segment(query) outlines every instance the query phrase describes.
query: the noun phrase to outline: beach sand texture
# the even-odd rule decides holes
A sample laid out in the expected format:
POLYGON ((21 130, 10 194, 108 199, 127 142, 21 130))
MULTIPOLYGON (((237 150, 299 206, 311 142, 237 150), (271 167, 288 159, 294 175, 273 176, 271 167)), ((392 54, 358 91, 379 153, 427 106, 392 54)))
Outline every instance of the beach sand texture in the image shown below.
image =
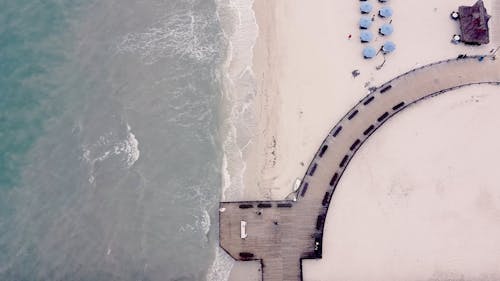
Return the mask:
MULTIPOLYGON (((495 47, 499 40, 496 17, 500 4, 485 0, 485 5, 493 16, 490 22, 492 43, 477 48, 450 44, 451 35, 459 33, 458 24, 449 19, 449 13, 460 5, 474 3, 453 0, 443 1, 390 1, 395 12, 392 21, 396 31, 388 38, 397 44, 396 52, 387 56, 384 66, 378 71, 375 67, 383 62, 381 55, 371 61, 362 60, 361 53, 363 45, 358 40, 359 1, 330 1, 258 0, 253 4, 260 31, 254 49, 253 73, 258 93, 255 103, 258 124, 249 149, 245 174, 245 199, 282 199, 290 192, 295 179, 302 177, 315 152, 330 129, 354 104, 368 93, 368 87, 377 86, 406 71, 439 60, 455 57, 459 54, 485 54, 495 47), (354 78, 351 73, 359 69, 360 75, 354 78)), ((445 219, 455 220, 452 225, 461 225, 458 216, 433 216, 442 205, 451 204, 464 213, 469 202, 463 198, 476 198, 480 193, 492 198, 490 210, 499 205, 495 191, 495 183, 473 173, 463 173, 460 183, 443 180, 446 169, 458 170, 471 160, 469 154, 459 155, 461 148, 482 145, 473 142, 476 138, 469 137, 467 142, 453 141, 460 124, 466 124, 480 135, 488 131, 486 124, 480 127, 475 114, 484 103, 499 101, 493 96, 499 90, 494 87, 476 86, 447 94, 398 117, 389 127, 376 133, 375 139, 359 152, 338 187, 344 195, 335 194, 326 224, 323 259, 304 266, 306 280, 364 280, 371 275, 376 280, 398 280, 396 275, 383 275, 390 263, 373 263, 374 259, 384 261, 389 256, 400 258, 406 253, 414 257, 406 259, 401 271, 407 277, 413 277, 404 268, 415 267, 415 263, 423 264, 422 258, 429 260, 420 270, 425 271, 414 280, 437 280, 430 277, 440 275, 452 278, 465 273, 440 265, 444 261, 427 255, 439 256, 437 252, 424 252, 416 259, 415 250, 404 249, 396 256, 387 249, 391 241, 407 241, 406 246, 421 249, 429 240, 421 238, 417 244, 401 239, 403 233, 394 234, 394 228, 411 229, 403 226, 404 218, 396 216, 399 207, 383 208, 384 204, 399 204, 386 189, 392 186, 405 190, 412 186, 420 191, 402 197, 416 206, 423 206, 429 211, 423 223, 415 222, 415 227, 425 227, 431 234, 433 227, 443 225, 445 219), (425 191, 439 190, 443 193, 450 193, 458 187, 474 194, 464 192, 441 202, 424 197, 425 191), (377 237, 392 237, 375 248, 368 238, 375 227, 378 231, 377 237), (439 139, 448 139, 446 148, 456 153, 440 153, 434 136, 439 133, 439 139), (439 117, 453 123, 457 127, 431 121, 439 117), (379 159, 393 159, 401 156, 398 166, 379 159), (372 207, 380 211, 377 221, 368 211, 372 207), (447 164, 445 169, 432 168, 437 160, 447 164), (418 142, 417 133, 423 143, 416 147, 409 147, 408 143, 418 142), (433 151, 434 158, 416 157, 433 151), (388 137, 398 150, 388 149, 388 137), (377 197, 365 208, 359 205, 377 197), (396 217, 394 224, 387 224, 386 219, 396 217), (467 189, 473 183, 481 187, 473 190, 467 189), (351 213, 356 215, 355 224, 349 220, 351 213), (420 177, 426 180, 420 183, 410 180, 420 177), (346 240, 355 231, 357 239, 346 240), (359 255, 373 258, 360 259, 359 255), (374 228, 362 228, 364 224, 374 228), (380 176, 374 180, 374 173, 380 176), (370 275, 359 275, 364 272, 370 275)), ((500 228, 484 223, 476 226, 490 238, 500 228)), ((479 114, 485 120, 498 120, 500 116, 492 107, 479 114)), ((432 245, 450 246, 442 241, 450 237, 435 235, 432 245)), ((459 261, 468 251, 449 251, 447 258, 456 257, 459 261)), ((470 240, 462 235, 453 237, 456 248, 470 240)), ((242 274, 233 274, 229 280, 241 280, 256 268, 242 274)), ((387 21, 376 17, 371 31, 375 33, 376 27, 387 21)), ((383 38, 377 36, 372 45, 377 48, 383 43, 383 38)), ((487 165, 480 170, 494 172, 494 165, 487 165)), ((489 153, 493 160, 500 153, 493 150, 489 153)), ((500 139, 492 133, 488 139, 492 141, 500 139)), ((418 213, 419 209, 415 207, 407 216, 418 213)), ((500 258, 500 251, 491 257, 500 258)), ((500 222, 498 214, 492 221, 500 222)), ((372 0, 376 9, 381 5, 372 0)), ((487 270, 483 274, 498 274, 487 270)))

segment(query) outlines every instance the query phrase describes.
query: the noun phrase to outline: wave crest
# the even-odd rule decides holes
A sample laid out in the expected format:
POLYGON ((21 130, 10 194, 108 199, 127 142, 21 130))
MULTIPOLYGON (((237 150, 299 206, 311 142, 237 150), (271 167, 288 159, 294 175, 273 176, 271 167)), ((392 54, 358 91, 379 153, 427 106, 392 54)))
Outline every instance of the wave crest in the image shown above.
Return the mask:
POLYGON ((130 53, 138 55, 145 64, 153 64, 164 58, 172 57, 193 59, 199 62, 210 62, 217 56, 219 48, 210 31, 213 25, 213 20, 209 15, 190 10, 183 13, 170 15, 165 19, 161 20, 143 32, 131 33, 124 36, 117 47, 118 53, 130 53))
POLYGON ((120 140, 116 138, 112 132, 98 138, 96 142, 90 145, 84 145, 82 157, 90 166, 90 169, 88 181, 93 184, 95 180, 94 170, 95 172, 95 163, 102 162, 113 159, 120 161, 122 167, 127 169, 133 166, 140 156, 139 143, 136 137, 132 132, 129 124, 126 124, 127 131, 125 139, 120 140))

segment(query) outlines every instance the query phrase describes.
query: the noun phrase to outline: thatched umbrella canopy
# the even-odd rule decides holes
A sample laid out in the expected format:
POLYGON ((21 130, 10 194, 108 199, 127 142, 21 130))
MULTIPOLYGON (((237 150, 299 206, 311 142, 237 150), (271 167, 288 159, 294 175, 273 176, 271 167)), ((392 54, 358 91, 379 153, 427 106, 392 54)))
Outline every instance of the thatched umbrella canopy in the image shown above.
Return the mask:
POLYGON ((485 8, 482 0, 478 0, 473 6, 459 6, 459 18, 461 33, 462 33, 461 40, 466 43, 471 44, 477 44, 477 45, 489 43, 489 31, 488 22, 490 18, 485 8))

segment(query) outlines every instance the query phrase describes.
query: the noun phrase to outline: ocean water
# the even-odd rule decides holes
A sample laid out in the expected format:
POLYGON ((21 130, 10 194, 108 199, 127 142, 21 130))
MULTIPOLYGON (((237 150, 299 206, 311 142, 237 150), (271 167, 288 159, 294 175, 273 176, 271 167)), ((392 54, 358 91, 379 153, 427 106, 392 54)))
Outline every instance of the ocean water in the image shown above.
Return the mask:
POLYGON ((225 114, 228 55, 229 26, 234 18, 234 9, 226 2, 210 0, 43 0, 0 1, 0 280, 93 280, 224 280, 232 263, 217 247, 217 208, 224 182, 222 170, 229 115, 225 114))

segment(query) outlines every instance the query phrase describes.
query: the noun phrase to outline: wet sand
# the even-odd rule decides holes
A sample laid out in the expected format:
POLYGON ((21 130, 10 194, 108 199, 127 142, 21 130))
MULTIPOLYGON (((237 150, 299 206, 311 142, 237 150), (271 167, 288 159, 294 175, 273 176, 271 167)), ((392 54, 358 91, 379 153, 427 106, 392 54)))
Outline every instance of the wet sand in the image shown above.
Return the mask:
MULTIPOLYGON (((369 87, 378 85, 408 70, 439 60, 455 57, 459 54, 485 54, 495 47, 494 43, 479 47, 450 44, 451 35, 459 33, 458 23, 450 20, 449 13, 464 3, 460 1, 434 1, 390 2, 395 12, 392 21, 396 32, 388 38, 397 44, 397 51, 386 56, 386 62, 379 71, 375 68, 383 62, 381 54, 372 60, 366 61, 360 56, 363 46, 358 39, 359 2, 318 0, 313 4, 307 1, 279 0, 275 1, 257 0, 254 5, 259 31, 254 51, 254 73, 257 85, 258 97, 256 103, 258 124, 247 162, 247 169, 245 173, 245 197, 249 199, 282 199, 290 192, 296 178, 301 178, 319 145, 332 126, 360 99, 366 95, 369 87), (356 69, 360 73, 356 78, 351 74, 356 69)), ((335 221, 335 214, 327 217, 325 251, 336 251, 332 258, 327 253, 322 260, 311 266, 316 275, 306 275, 305 280, 324 280, 322 276, 337 276, 342 280, 357 280, 357 271, 336 266, 335 257, 342 257, 352 251, 348 246, 339 251, 335 233, 330 229, 334 224, 336 229, 349 229, 347 219, 335 221), (326 269, 340 269, 337 274, 326 269)), ((384 175, 377 184, 381 198, 392 199, 383 189, 397 181, 406 186, 401 176, 393 175, 394 166, 377 160, 380 154, 373 156, 355 156, 350 170, 363 163, 384 175)), ((476 103, 465 101, 487 94, 478 88, 472 87, 456 95, 449 93, 451 104, 462 103, 473 112, 479 110, 476 103)), ((451 117, 458 125, 468 121, 471 117, 448 108, 424 107, 419 114, 423 116, 438 116, 443 111, 450 111, 451 117)), ((359 171, 349 183, 345 178, 339 185, 340 190, 356 190, 364 186, 371 186, 372 178, 359 171)), ((442 170, 429 168, 424 177, 428 185, 442 184, 442 170)), ((437 130, 433 122, 429 122, 425 128, 445 138, 451 138, 452 132, 437 130)), ((377 133, 381 143, 392 134, 399 135, 399 130, 387 128, 377 133)), ((455 159, 443 157, 441 161, 459 169, 459 164, 470 161, 459 157, 455 159)), ((431 162, 407 161, 408 174, 421 165, 432 166, 431 162)), ((375 35, 376 27, 388 21, 376 17, 371 30, 375 35)), ((493 110, 485 118, 489 120, 500 120, 499 114, 493 110)), ((378 49, 385 39, 377 35, 372 45, 378 49)), ((423 154, 429 147, 412 148, 416 155, 423 154)), ((429 215, 429 219, 436 225, 443 224, 439 216, 435 218, 429 215)), ((358 218, 360 224, 371 219, 368 213, 358 218)), ((366 149, 380 151, 379 144, 369 144, 366 149)), ((384 215, 390 217, 399 212, 398 208, 393 208, 384 215)), ((418 204, 426 206, 425 196, 417 197, 418 204)), ((439 259, 435 259, 434 271, 439 272, 439 259)), ((494 2, 486 1, 485 5, 490 12, 494 2)), ((415 123, 410 119, 406 119, 406 128, 415 123)), ((346 214, 353 212, 347 205, 343 211, 346 214)), ((443 98, 439 97, 432 102, 439 104, 443 98)), ((389 254, 373 250, 374 255, 389 254)), ((482 186, 482 178, 473 178, 482 186)), ((496 26, 493 17, 489 26, 496 26)), ((336 214, 336 205, 330 210, 336 214)), ((454 188, 445 184, 443 189, 454 188)), ((243 280, 233 276, 230 280, 243 280)), ((365 264, 351 263, 359 267, 365 264)), ((376 10, 379 4, 373 1, 376 10)), ((333 205, 338 200, 336 193, 333 205)), ((368 235, 366 228, 361 233, 368 235)), ((379 227, 390 231, 389 227, 379 227)), ((471 196, 464 192, 463 197, 471 196)), ((405 150, 401 149, 403 159, 405 150)))

